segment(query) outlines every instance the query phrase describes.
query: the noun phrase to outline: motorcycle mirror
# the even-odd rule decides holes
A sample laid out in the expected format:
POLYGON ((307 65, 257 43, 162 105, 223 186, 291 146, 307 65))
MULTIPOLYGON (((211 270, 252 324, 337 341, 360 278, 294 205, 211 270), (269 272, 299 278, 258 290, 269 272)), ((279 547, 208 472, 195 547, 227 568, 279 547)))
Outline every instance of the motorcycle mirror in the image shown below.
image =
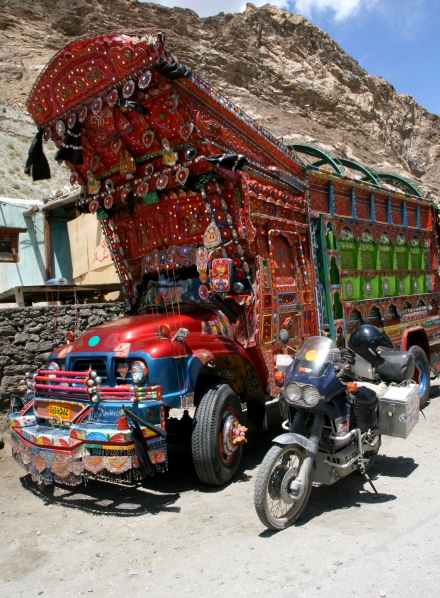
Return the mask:
POLYGON ((284 329, 282 329, 279 334, 279 340, 285 344, 287 344, 289 341, 290 336, 288 331, 284 329))

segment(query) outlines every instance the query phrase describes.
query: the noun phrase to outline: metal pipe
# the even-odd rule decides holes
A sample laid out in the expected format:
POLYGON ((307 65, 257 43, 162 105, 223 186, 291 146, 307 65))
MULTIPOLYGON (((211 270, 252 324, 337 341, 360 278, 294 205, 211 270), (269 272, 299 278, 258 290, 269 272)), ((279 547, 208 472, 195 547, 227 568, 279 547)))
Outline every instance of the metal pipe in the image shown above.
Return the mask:
POLYGON ((300 434, 302 431, 304 417, 304 413, 299 411, 295 411, 294 417, 290 427, 290 432, 300 434))

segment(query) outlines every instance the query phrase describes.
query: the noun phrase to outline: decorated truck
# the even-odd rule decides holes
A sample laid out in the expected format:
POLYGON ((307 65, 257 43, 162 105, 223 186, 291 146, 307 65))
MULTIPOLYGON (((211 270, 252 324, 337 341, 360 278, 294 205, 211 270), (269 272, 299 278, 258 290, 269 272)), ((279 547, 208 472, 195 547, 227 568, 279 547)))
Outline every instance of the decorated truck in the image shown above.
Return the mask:
POLYGON ((195 468, 202 483, 224 485, 237 473, 246 437, 246 426, 265 427, 265 402, 278 396, 284 375, 274 366, 278 352, 294 353, 309 335, 332 334, 341 346, 354 327, 365 321, 385 327, 399 345, 416 347, 419 374, 429 392, 430 360, 434 366, 440 324, 433 209, 429 201, 392 187, 389 179, 374 177, 365 167, 360 180, 338 159, 329 165, 308 146, 291 146, 265 129, 167 52, 163 31, 154 29, 109 32, 72 41, 47 64, 30 94, 28 109, 38 128, 25 169, 35 179, 51 176, 42 144, 52 138, 58 148, 55 158, 71 168, 71 183, 82 187, 77 211, 95 213, 106 239, 126 295, 126 317, 78 335, 74 332, 66 344, 54 347, 45 367, 25 377, 22 397, 14 399, 11 412, 13 455, 39 484, 59 483, 75 485, 92 478, 133 483, 167 468, 167 429, 171 443, 178 427, 170 410, 183 412, 195 468), (283 329, 289 333, 287 345, 278 336, 283 329))

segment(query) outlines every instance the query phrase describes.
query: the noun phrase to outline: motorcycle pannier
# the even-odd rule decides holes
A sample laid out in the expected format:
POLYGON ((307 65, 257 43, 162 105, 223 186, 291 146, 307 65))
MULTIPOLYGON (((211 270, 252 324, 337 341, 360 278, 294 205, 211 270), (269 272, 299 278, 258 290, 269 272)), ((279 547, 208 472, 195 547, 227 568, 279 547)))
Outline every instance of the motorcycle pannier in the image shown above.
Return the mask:
POLYGON ((420 385, 413 383, 406 386, 390 386, 386 392, 379 400, 379 434, 403 438, 407 438, 419 419, 420 395, 420 385))
POLYGON ((363 432, 373 429, 377 424, 377 419, 378 401, 376 393, 371 389, 364 387, 360 387, 356 392, 352 392, 351 395, 353 400, 352 402, 355 424, 363 432))

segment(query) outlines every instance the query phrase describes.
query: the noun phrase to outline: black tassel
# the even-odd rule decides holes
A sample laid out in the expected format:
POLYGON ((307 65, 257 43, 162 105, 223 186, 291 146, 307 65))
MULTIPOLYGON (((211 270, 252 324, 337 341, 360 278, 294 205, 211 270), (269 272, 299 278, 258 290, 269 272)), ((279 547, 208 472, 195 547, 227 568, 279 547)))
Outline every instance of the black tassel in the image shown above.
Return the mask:
POLYGON ((125 108, 131 111, 133 111, 141 115, 143 115, 147 114, 151 115, 151 113, 149 109, 143 106, 139 103, 131 100, 125 99, 119 99, 116 104, 120 106, 120 107, 125 108))
POLYGON ((69 162, 74 165, 80 165, 84 163, 82 149, 82 144, 79 119, 76 121, 72 128, 68 130, 62 143, 55 156, 55 160, 64 160, 69 162))
POLYGON ((29 149, 27 162, 24 169, 25 174, 32 175, 33 181, 43 180, 51 178, 51 174, 49 164, 43 150, 43 135, 44 129, 40 127, 29 149))

